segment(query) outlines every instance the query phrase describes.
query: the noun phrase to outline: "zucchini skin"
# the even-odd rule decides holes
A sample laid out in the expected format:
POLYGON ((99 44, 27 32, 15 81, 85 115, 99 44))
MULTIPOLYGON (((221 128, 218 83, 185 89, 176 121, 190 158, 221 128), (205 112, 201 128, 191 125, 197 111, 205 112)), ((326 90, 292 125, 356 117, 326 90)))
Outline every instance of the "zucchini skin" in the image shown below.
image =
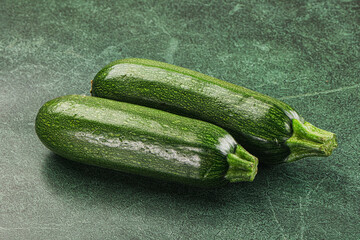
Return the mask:
POLYGON ((239 147, 233 137, 224 129, 209 123, 141 106, 96 97, 73 95, 68 95, 54 99, 44 104, 39 111, 35 123, 36 133, 45 146, 56 153, 66 158, 83 163, 169 181, 173 181, 200 187, 216 187, 229 183, 225 176, 229 168, 227 156, 232 154, 239 147))
POLYGON ((184 68, 161 62, 144 59, 131 58, 115 61, 104 67, 93 79, 91 92, 92 96, 112 99, 160 109, 173 113, 210 122, 227 130, 245 149, 265 163, 274 164, 285 162, 291 151, 285 142, 292 136, 292 120, 297 119, 300 123, 304 121, 293 108, 278 100, 251 90, 184 68))

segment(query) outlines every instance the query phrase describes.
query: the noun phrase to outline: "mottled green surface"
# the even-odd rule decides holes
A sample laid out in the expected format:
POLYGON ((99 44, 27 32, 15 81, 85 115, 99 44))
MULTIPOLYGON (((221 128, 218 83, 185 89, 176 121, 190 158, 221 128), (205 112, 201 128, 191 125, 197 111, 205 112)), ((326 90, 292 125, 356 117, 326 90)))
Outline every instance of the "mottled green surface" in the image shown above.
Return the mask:
POLYGON ((359 125, 360 103, 360 26, 360 5, 358 1, 222 1, 108 1, 12 1, 2 0, 0 7, 0 239, 360 239, 360 168, 359 161, 360 133, 359 125), (313 158, 274 167, 261 167, 254 182, 238 184, 215 190, 201 190, 158 182, 73 163, 54 155, 37 140, 34 128, 35 115, 42 104, 55 97, 70 94, 89 94, 90 81, 101 68, 111 61, 126 57, 138 57, 164 61, 195 70, 281 99, 290 104, 304 116, 306 120, 321 128, 337 133, 339 146, 329 158, 313 158))

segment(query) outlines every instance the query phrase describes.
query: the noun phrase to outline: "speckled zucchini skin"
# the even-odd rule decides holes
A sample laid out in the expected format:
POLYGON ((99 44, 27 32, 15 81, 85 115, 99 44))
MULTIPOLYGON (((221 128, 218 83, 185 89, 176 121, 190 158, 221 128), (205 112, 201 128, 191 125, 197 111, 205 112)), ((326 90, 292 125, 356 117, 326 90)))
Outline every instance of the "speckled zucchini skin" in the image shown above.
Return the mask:
POLYGON ((224 177, 229 167, 226 158, 229 153, 233 153, 237 146, 236 141, 224 129, 209 123, 141 106, 101 98, 75 95, 71 95, 57 98, 46 103, 40 109, 36 119, 36 132, 43 143, 54 152, 66 158, 83 163, 166 180, 203 187, 211 187, 220 186, 228 182, 224 177))
POLYGON ((170 112, 210 122, 227 130, 247 151, 256 156, 263 162, 272 164, 284 162, 291 152, 284 142, 292 136, 292 119, 297 119, 303 123, 303 119, 290 106, 278 100, 251 90, 187 69, 161 62, 151 60, 134 58, 119 60, 111 63, 102 69, 93 80, 91 93, 94 96, 129 102, 160 109, 170 112))

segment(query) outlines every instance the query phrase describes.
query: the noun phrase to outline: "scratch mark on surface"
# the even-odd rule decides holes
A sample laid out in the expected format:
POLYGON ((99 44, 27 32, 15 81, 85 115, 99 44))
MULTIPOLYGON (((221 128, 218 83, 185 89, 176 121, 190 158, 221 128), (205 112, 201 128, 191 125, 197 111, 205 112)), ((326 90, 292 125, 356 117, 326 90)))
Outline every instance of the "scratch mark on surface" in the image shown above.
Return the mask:
POLYGON ((164 57, 166 61, 166 62, 171 64, 174 63, 174 55, 178 47, 178 41, 177 39, 172 37, 169 42, 169 46, 166 51, 165 57, 164 57))
POLYGON ((304 213, 302 207, 302 199, 300 195, 299 202, 300 218, 301 222, 300 231, 300 239, 304 239, 304 234, 306 226, 306 224, 304 218, 304 213))
POLYGON ((242 8, 244 5, 240 4, 236 4, 233 9, 229 12, 229 15, 232 15, 242 8))
POLYGON ((310 93, 296 95, 290 96, 280 97, 279 100, 294 99, 294 98, 309 97, 314 96, 327 94, 336 92, 340 92, 340 91, 352 89, 360 87, 360 84, 356 84, 352 86, 348 86, 335 89, 325 91, 310 93))
POLYGON ((307 181, 303 179, 297 177, 291 176, 285 173, 285 171, 282 171, 282 174, 286 177, 290 179, 291 179, 302 182, 307 183, 307 181))
POLYGON ((158 13, 154 8, 150 8, 149 11, 152 13, 153 17, 154 25, 156 26, 163 31, 163 33, 171 37, 171 35, 168 30, 167 27, 166 23, 163 23, 167 20, 164 21, 161 19, 158 13))
POLYGON ((326 178, 325 176, 324 178, 322 178, 316 186, 315 189, 314 189, 311 191, 309 191, 306 197, 306 199, 309 199, 310 194, 317 191, 318 190, 320 186, 326 178))
POLYGON ((274 219, 278 226, 281 231, 281 233, 284 239, 285 239, 285 237, 284 230, 282 226, 277 218, 274 208, 273 204, 272 203, 271 197, 268 194, 267 196, 269 202, 270 208, 270 209, 272 213, 274 219))
MULTIPOLYGON (((270 209, 272 213, 273 217, 279 228, 281 232, 282 237, 284 238, 282 239, 286 239, 285 234, 284 228, 283 228, 278 219, 275 212, 274 206, 273 206, 271 198, 269 194, 267 193, 266 193, 269 203, 270 209)), ((267 182, 268 188, 269 190, 269 181, 267 177, 267 182)))
POLYGON ((222 239, 224 238, 220 235, 224 232, 227 232, 229 229, 229 227, 225 227, 225 228, 220 230, 214 235, 214 239, 222 239))
POLYGON ((302 204, 302 199, 300 195, 299 202, 299 208, 301 224, 300 229, 300 239, 304 239, 304 234, 306 227, 306 223, 304 217, 304 212, 306 212, 308 208, 309 204, 310 194, 315 192, 318 190, 320 186, 326 178, 327 177, 322 178, 313 190, 309 190, 306 195, 304 204, 302 204))

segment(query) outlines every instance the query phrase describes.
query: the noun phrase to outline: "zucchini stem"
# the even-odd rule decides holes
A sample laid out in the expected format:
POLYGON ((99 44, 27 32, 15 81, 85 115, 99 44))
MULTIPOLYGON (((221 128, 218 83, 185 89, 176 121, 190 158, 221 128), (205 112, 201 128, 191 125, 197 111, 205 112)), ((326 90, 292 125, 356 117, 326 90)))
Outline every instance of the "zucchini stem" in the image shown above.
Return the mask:
POLYGON ((286 141, 286 145, 290 148, 290 153, 285 162, 292 162, 300 159, 305 157, 314 156, 327 156, 331 155, 332 151, 337 147, 337 142, 335 134, 318 128, 307 122, 301 123, 298 119, 293 119, 292 122, 293 131, 293 135, 286 141))
POLYGON ((226 179, 231 182, 253 181, 257 173, 258 159, 254 156, 247 152, 242 146, 238 145, 237 146, 235 152, 236 153, 229 153, 227 156, 227 161, 229 165, 229 168, 225 176, 226 179))

